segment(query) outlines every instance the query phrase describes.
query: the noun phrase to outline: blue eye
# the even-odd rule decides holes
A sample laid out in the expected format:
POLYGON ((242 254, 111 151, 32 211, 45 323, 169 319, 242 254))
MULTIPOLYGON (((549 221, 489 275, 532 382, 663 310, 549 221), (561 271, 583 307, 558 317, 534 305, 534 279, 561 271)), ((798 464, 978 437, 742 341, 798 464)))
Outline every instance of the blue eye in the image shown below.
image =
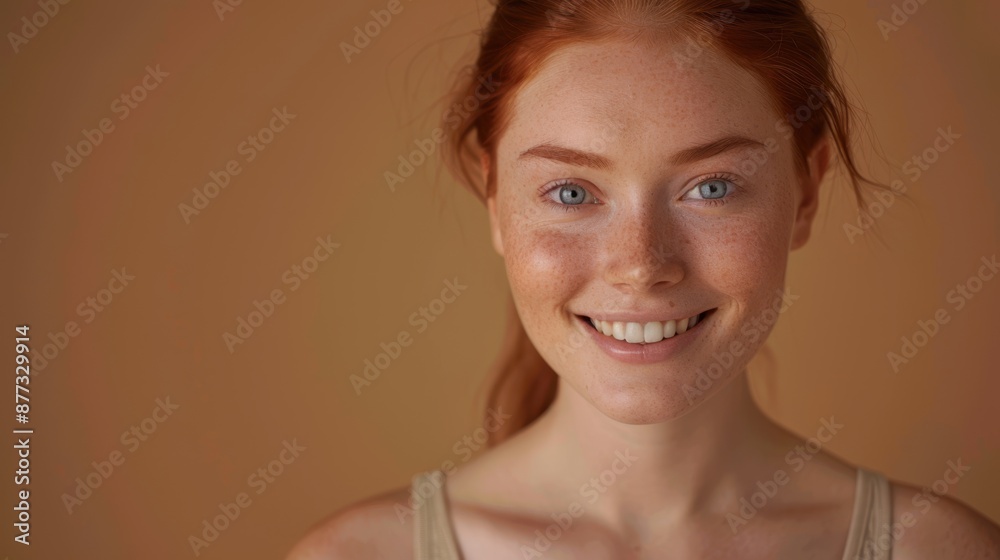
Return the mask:
POLYGON ((729 184, 727 181, 719 179, 713 179, 700 183, 697 187, 700 196, 704 199, 715 199, 724 197, 728 191, 729 184))
POLYGON ((706 178, 697 184, 688 193, 687 198, 692 198, 696 200, 702 200, 703 204, 714 205, 724 204, 732 197, 737 189, 731 178, 720 176, 706 178))
POLYGON ((569 205, 575 205, 582 204, 586 198, 587 192, 583 187, 575 184, 569 184, 559 187, 558 193, 560 202, 569 205))
POLYGON ((561 179, 554 184, 544 185, 540 191, 544 191, 544 199, 546 199, 547 203, 558 207, 564 210, 580 210, 584 205, 596 204, 600 202, 593 194, 574 180, 568 179, 561 179))

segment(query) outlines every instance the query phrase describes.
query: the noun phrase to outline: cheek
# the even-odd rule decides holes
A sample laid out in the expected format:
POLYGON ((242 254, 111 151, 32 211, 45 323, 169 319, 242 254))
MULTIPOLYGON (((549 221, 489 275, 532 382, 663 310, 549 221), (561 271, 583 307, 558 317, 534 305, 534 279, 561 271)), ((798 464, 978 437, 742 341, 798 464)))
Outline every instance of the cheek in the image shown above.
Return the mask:
POLYGON ((791 223, 781 202, 777 200, 766 210, 734 220, 719 229, 714 235, 715 251, 703 253, 703 269, 708 283, 736 303, 743 321, 759 316, 766 309, 772 306, 776 291, 784 287, 790 238, 791 223))
POLYGON ((767 221, 755 217, 729 221, 710 230, 691 231, 690 235, 694 238, 694 249, 689 254, 693 265, 711 278, 711 283, 721 287, 725 286, 738 291, 744 291, 774 276, 783 266, 787 252, 788 236, 777 220, 767 221))
MULTIPOLYGON (((511 224, 504 233, 505 260, 511 288, 518 298, 536 303, 546 302, 550 305, 556 305, 568 299, 576 288, 582 284, 589 273, 592 265, 592 241, 588 234, 569 232, 557 227, 548 228, 537 225, 511 224)), ((546 311, 535 305, 534 310, 546 311)))
POLYGON ((684 255, 687 280, 716 292, 735 304, 739 314, 754 315, 771 304, 776 290, 783 286, 786 272, 791 226, 787 205, 779 200, 772 200, 753 211, 726 217, 709 223, 691 224, 685 231, 691 243, 684 255))

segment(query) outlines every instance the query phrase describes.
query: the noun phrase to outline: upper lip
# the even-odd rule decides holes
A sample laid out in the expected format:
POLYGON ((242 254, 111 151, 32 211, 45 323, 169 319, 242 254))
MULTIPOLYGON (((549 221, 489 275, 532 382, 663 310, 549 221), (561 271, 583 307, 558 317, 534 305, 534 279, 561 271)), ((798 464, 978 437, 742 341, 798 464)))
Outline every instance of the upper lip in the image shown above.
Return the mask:
POLYGON ((710 309, 705 309, 700 311, 693 311, 686 315, 679 315, 674 311, 663 313, 651 312, 647 310, 641 311, 627 311, 605 312, 593 314, 579 314, 583 317, 586 317, 607 322, 630 322, 639 323, 664 322, 672 320, 677 321, 690 318, 700 314, 712 310, 710 309))

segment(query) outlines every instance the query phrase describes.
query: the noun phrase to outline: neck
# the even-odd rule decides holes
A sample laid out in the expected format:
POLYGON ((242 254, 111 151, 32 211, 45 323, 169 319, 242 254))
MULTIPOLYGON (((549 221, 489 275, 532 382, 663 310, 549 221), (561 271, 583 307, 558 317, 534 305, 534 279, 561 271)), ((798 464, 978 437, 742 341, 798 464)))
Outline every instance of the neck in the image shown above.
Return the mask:
POLYGON ((543 416, 527 429, 529 439, 535 442, 537 467, 547 473, 546 488, 558 488, 560 496, 572 496, 563 509, 575 500, 591 515, 624 533, 642 533, 643 527, 657 522, 684 520, 701 512, 729 510, 743 492, 754 484, 761 474, 774 469, 776 453, 787 444, 786 433, 763 415, 752 397, 744 371, 683 417, 653 425, 628 425, 609 419, 584 399, 561 379, 556 400, 543 416))

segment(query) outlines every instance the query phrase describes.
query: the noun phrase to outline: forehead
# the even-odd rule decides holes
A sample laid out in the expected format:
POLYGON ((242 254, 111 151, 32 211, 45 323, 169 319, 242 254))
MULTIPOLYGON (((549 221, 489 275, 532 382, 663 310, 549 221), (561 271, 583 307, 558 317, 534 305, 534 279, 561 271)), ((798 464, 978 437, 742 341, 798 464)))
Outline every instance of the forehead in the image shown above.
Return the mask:
POLYGON ((679 148, 727 134, 740 134, 763 140, 774 135, 778 117, 767 91, 755 76, 715 51, 684 40, 678 40, 653 45, 618 41, 572 44, 555 52, 517 94, 511 106, 511 119, 501 143, 518 150, 524 143, 557 139, 592 148, 601 140, 658 149, 679 148))

